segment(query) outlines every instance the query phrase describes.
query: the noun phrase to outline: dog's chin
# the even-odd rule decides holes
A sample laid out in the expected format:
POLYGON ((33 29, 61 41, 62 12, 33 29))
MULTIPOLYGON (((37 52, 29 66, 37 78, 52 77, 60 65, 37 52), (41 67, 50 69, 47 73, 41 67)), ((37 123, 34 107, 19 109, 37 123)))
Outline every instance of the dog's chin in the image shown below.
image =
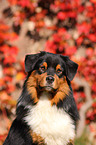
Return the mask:
POLYGON ((50 92, 54 90, 51 86, 46 86, 44 87, 45 91, 50 92))
POLYGON ((56 89, 50 86, 45 86, 44 89, 45 91, 53 94, 57 92, 56 91, 59 89, 56 89))
POLYGON ((48 92, 53 93, 57 91, 57 89, 56 89, 51 86, 42 86, 44 87, 39 86, 39 88, 42 92, 42 90, 48 92))

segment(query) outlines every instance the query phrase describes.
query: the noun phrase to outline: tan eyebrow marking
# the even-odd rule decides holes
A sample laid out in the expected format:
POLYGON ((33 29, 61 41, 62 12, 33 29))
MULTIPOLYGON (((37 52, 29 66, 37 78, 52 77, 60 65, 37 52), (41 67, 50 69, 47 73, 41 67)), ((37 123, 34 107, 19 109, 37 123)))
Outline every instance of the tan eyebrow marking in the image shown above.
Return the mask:
POLYGON ((45 69, 47 69, 47 63, 45 62, 40 66, 45 66, 45 69))
POLYGON ((58 69, 62 70, 60 65, 58 64, 56 67, 56 72, 58 69))

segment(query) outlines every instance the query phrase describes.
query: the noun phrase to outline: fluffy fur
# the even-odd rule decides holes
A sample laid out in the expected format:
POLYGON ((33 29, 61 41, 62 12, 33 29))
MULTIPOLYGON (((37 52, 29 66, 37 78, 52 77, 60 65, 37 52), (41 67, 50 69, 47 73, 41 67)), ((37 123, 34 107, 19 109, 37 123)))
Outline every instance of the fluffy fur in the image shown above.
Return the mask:
POLYGON ((45 92, 42 95, 41 93, 40 99, 38 103, 38 104, 33 107, 30 106, 29 108, 30 112, 28 114, 24 119, 35 133, 42 136, 45 139, 45 143, 48 145, 66 145, 70 140, 74 139, 75 135, 75 126, 73 120, 69 118, 71 117, 62 109, 59 109, 55 106, 52 107, 50 101, 48 99, 49 94, 45 92))
POLYGON ((73 96, 73 94, 70 82, 74 77, 76 73, 78 67, 76 63, 72 61, 66 56, 59 55, 46 52, 42 52, 37 54, 31 55, 27 55, 25 59, 25 69, 28 74, 24 84, 22 92, 17 104, 16 113, 16 118, 13 122, 8 135, 4 143, 4 145, 19 145, 17 144, 24 145, 70 145, 74 144, 74 141, 76 129, 76 125, 79 118, 79 116, 75 102, 73 96))

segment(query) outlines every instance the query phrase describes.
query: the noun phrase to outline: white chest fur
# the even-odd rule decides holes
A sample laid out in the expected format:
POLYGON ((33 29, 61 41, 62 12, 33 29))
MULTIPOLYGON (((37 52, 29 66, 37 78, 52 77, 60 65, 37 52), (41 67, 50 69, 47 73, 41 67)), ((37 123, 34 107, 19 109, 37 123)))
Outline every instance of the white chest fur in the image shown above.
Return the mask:
POLYGON ((43 94, 38 103, 34 106, 30 107, 30 112, 28 114, 24 119, 28 124, 31 127, 32 131, 36 133, 36 134, 41 136, 44 140, 47 145, 67 145, 67 144, 70 139, 74 139, 75 133, 74 128, 76 127, 73 124, 73 122, 69 115, 65 112, 64 111, 63 109, 59 109, 55 106, 51 106, 50 101, 46 98, 49 98, 45 96, 48 94, 43 94))

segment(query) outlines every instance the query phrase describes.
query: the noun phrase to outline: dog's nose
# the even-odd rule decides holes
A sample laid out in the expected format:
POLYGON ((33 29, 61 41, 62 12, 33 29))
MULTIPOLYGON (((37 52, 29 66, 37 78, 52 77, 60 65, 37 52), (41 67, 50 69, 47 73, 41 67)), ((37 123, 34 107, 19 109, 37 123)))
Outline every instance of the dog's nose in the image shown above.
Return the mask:
POLYGON ((50 76, 46 77, 46 79, 47 83, 52 84, 54 82, 54 78, 51 76, 50 76))

